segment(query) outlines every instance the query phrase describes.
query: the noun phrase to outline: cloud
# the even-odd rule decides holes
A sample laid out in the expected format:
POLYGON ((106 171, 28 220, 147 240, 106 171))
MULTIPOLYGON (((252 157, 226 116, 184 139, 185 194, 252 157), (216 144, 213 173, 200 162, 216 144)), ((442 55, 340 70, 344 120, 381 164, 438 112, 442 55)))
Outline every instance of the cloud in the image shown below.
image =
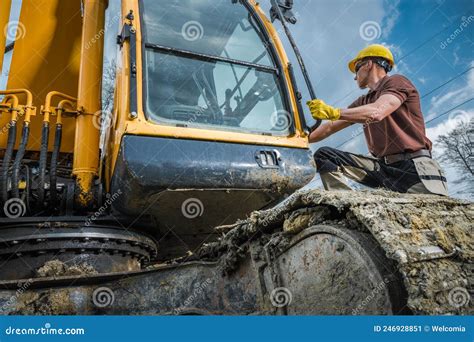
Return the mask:
POLYGON ((431 111, 437 112, 441 107, 445 107, 444 105, 449 102, 456 98, 456 99, 460 99, 462 96, 463 100, 468 98, 467 93, 465 88, 461 88, 453 91, 451 91, 443 95, 437 96, 439 97, 434 96, 431 101, 431 111))
POLYGON ((395 0, 397 1, 386 1, 386 12, 389 14, 384 17, 383 24, 383 26, 382 37, 387 38, 390 34, 398 19, 400 14, 400 12, 398 9, 400 2, 400 0, 395 0))
POLYGON ((468 72, 465 82, 460 85, 451 86, 450 91, 437 96, 433 96, 430 103, 429 115, 425 116, 427 121, 431 119, 445 111, 473 97, 474 91, 474 61, 471 61, 469 65, 472 69, 468 72))

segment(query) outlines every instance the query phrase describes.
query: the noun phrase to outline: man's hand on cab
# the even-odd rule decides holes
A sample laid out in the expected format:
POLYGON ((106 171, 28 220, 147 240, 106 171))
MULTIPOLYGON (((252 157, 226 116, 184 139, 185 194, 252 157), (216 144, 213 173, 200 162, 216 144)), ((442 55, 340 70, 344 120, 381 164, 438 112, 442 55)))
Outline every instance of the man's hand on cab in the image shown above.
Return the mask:
POLYGON ((313 117, 313 118, 321 120, 330 120, 332 121, 339 120, 341 112, 340 109, 334 107, 326 104, 323 100, 315 99, 307 102, 307 104, 313 117))

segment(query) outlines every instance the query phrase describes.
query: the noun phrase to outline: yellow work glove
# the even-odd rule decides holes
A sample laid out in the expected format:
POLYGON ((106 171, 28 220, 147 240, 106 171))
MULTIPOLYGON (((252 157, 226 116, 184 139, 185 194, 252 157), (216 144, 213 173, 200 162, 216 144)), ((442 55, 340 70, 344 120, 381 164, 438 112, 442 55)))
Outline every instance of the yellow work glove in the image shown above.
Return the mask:
POLYGON ((315 99, 307 102, 307 104, 313 117, 313 118, 323 120, 329 120, 334 121, 340 119, 340 109, 331 106, 326 104, 321 100, 315 99))

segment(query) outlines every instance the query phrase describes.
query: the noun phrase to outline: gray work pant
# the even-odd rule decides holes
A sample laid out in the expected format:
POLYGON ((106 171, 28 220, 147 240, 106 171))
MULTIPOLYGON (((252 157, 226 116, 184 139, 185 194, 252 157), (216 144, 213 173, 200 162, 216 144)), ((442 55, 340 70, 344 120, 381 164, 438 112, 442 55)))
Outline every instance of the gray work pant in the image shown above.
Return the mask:
POLYGON ((357 182, 373 188, 384 188, 403 193, 415 193, 447 195, 447 183, 443 172, 436 161, 428 157, 423 157, 387 164, 381 159, 346 152, 329 147, 322 147, 315 152, 314 158, 324 186, 326 190, 351 190, 346 181, 345 177, 349 178, 357 182))

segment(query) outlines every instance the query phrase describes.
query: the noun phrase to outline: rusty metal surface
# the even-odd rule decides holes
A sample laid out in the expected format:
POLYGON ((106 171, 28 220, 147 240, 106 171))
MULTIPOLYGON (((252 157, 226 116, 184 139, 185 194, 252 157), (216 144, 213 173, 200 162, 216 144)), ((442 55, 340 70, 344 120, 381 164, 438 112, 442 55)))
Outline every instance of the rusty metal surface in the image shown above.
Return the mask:
POLYGON ((269 235, 267 239, 250 240, 249 248, 242 250, 242 259, 232 272, 225 272, 227 265, 224 257, 218 262, 192 262, 157 266, 138 272, 125 272, 110 274, 87 274, 80 277, 62 276, 25 280, 21 282, 8 281, 0 283, 0 306, 5 314, 102 314, 139 315, 154 314, 167 315, 208 314, 244 315, 255 314, 346 314, 355 308, 358 303, 370 298, 370 302, 358 309, 358 314, 387 314, 396 313, 398 299, 392 292, 392 288, 400 289, 397 279, 391 278, 387 281, 387 273, 376 263, 380 256, 368 255, 366 250, 374 247, 341 228, 326 226, 316 226, 305 230, 286 241, 278 233, 269 235))
MULTIPOLYGON (((361 314, 398 314, 403 313, 403 294, 398 292, 402 287, 399 275, 393 272, 393 268, 380 262, 385 259, 377 247, 366 234, 357 234, 344 228, 327 226, 314 226, 307 229, 290 242, 291 248, 276 259, 282 280, 280 285, 288 289, 292 294, 292 303, 288 307, 288 314, 319 314, 323 315, 340 314, 349 315, 354 313, 361 314)), ((266 272, 267 278, 270 272, 266 272)))
POLYGON ((59 221, 39 227, 37 222, 17 222, 10 220, 9 224, 4 224, 0 230, 0 260, 3 264, 0 268, 0 280, 30 278, 48 274, 59 274, 68 273, 70 267, 75 267, 75 273, 84 271, 101 273, 139 270, 142 263, 149 261, 151 257, 156 255, 156 243, 150 238, 143 234, 113 226, 108 226, 85 221, 59 221))
POLYGON ((256 312, 255 278, 247 265, 242 265, 241 271, 230 277, 221 277, 219 264, 213 263, 189 263, 170 267, 162 267, 155 270, 91 276, 87 280, 74 277, 61 277, 57 279, 46 279, 26 280, 22 283, 1 283, 0 287, 8 285, 9 290, 0 291, 0 306, 5 314, 34 314, 38 315, 77 314, 95 315, 106 314, 144 315, 149 314, 171 315, 202 314, 250 314, 256 312), (24 289, 20 294, 18 289, 24 289))

